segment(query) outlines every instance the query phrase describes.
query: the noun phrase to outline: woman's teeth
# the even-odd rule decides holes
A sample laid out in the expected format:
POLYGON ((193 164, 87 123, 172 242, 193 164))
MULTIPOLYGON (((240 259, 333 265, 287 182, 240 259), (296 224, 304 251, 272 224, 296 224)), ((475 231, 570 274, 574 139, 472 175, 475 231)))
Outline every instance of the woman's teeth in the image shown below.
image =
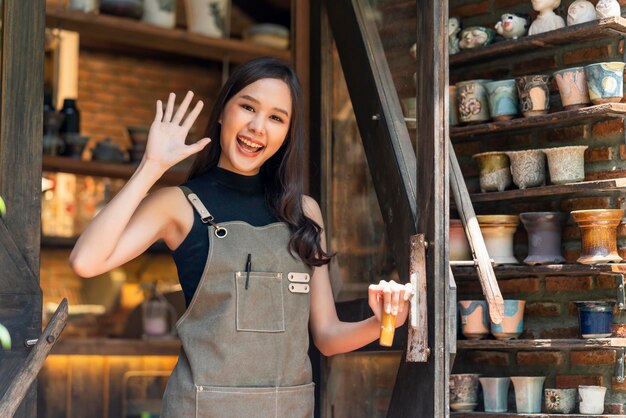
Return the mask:
POLYGON ((237 137, 238 141, 247 149, 251 151, 257 151, 264 147, 263 146, 252 142, 246 139, 241 137, 237 137))

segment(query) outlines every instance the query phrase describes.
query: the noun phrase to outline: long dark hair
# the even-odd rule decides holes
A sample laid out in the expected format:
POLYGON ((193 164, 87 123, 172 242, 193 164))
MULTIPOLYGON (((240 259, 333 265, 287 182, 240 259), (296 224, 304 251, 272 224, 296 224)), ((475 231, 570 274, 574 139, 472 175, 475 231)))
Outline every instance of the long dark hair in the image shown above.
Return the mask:
POLYGON ((308 266, 320 266, 328 263, 332 255, 324 251, 321 246, 321 227, 305 215, 302 208, 303 186, 303 153, 304 131, 302 116, 302 92, 297 76, 290 66, 274 58, 265 57, 252 60, 237 67, 222 88, 214 104, 204 136, 214 140, 197 155, 188 175, 189 179, 197 177, 217 166, 221 152, 220 138, 221 134, 221 126, 219 120, 227 102, 245 87, 261 79, 269 78, 281 80, 289 86, 292 100, 292 111, 289 131, 283 144, 275 154, 266 161, 260 169, 263 181, 267 203, 279 220, 285 222, 291 230, 289 245, 290 252, 297 254, 308 266))

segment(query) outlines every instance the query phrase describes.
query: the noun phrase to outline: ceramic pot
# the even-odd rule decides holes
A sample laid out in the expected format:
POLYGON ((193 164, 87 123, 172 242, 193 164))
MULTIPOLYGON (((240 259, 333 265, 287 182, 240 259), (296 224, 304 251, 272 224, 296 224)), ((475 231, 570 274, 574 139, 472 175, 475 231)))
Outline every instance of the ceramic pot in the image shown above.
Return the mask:
POLYGON ((510 169, 510 161, 508 156, 503 152, 486 152, 473 155, 473 158, 478 162, 479 168, 479 181, 481 192, 496 191, 503 191, 511 185, 512 181, 510 169))
POLYGON ((480 300, 461 300, 457 304, 461 318, 462 333, 467 339, 476 340, 484 338, 488 336, 490 331, 489 325, 488 308, 486 301, 480 300))
POLYGON ((571 146, 542 149, 547 157, 548 166, 550 177, 551 184, 563 184, 583 181, 585 176, 584 167, 584 154, 588 146, 585 145, 581 146, 571 146))
POLYGON ((478 382, 479 374, 451 374, 449 379, 450 401, 450 409, 457 412, 468 412, 472 411, 476 408, 477 404, 478 382))
POLYGON ((541 412, 542 389, 545 377, 524 377, 519 376, 515 377, 511 377, 515 392, 516 405, 517 413, 537 413, 541 412))
POLYGON ((504 314, 502 322, 498 324, 491 322, 491 332, 497 340, 510 340, 519 337, 523 330, 523 324, 525 301, 523 300, 504 300, 504 314))
POLYGON ((404 115, 404 116, 412 118, 416 118, 416 98, 414 97, 409 97, 411 98, 406 98, 401 100, 401 104, 403 109, 404 115))
POLYGON ((489 256, 497 264, 517 264, 518 262, 513 253, 513 237, 519 223, 519 217, 516 215, 478 215, 477 218, 485 243, 489 256))
POLYGON ((510 160, 512 179, 513 183, 520 189, 545 185, 546 156, 542 150, 524 150, 522 151, 508 151, 506 154, 510 160))
POLYGON ((575 303, 578 308, 579 316, 579 327, 582 338, 609 338, 612 334, 613 309, 616 303, 612 301, 581 301, 575 303))
POLYGON ((530 265, 563 263, 566 261, 562 254, 561 245, 561 237, 562 227, 567 218, 566 213, 554 212, 529 212, 520 214, 520 218, 528 234, 528 256, 524 259, 524 263, 530 265))
POLYGON ((550 413, 566 414, 573 413, 576 403, 578 393, 577 389, 544 389, 544 404, 547 412, 550 413))
POLYGON ((510 120, 519 113, 518 106, 518 97, 515 79, 486 82, 485 87, 488 93, 489 111, 492 119, 496 121, 505 120, 510 120))
POLYGON ((479 380, 482 386, 484 401, 484 408, 485 412, 506 412, 507 410, 508 392, 510 384, 510 377, 481 377, 479 380))
POLYGON ((143 7, 142 0, 100 0, 100 4, 99 9, 102 14, 108 14, 139 19, 142 17, 143 11, 143 7))
POLYGON ((606 392, 606 387, 600 386, 585 386, 581 385, 578 387, 579 399, 579 412, 582 414, 604 414, 604 400, 606 392))
POLYGON ((472 260, 472 255, 470 246, 461 220, 459 219, 450 219, 449 224, 449 259, 453 261, 472 260))
POLYGON ((623 73, 625 64, 622 62, 607 62, 603 63, 590 64, 584 67, 586 76, 589 95, 593 104, 612 103, 619 103, 623 97, 623 73))
POLYGON ((189 32, 207 36, 220 38, 228 36, 228 24, 230 5, 230 0, 185 0, 185 5, 188 27, 189 32))
POLYGON ((143 0, 144 5, 142 21, 158 26, 168 28, 174 28, 175 24, 175 18, 176 0, 143 0))
POLYGON ((617 251, 617 239, 616 241, 617 228, 624 215, 624 209, 593 209, 589 210, 580 210, 571 212, 572 217, 580 229, 582 238, 582 249, 581 254, 577 261, 582 264, 594 264, 601 263, 618 262, 622 260, 617 251))
POLYGON ((563 107, 567 110, 574 110, 585 106, 591 103, 588 91, 587 82, 585 74, 584 67, 576 67, 559 70, 553 73, 558 87, 563 107))
POLYGON ((459 116, 458 112, 459 112, 457 99, 456 94, 456 86, 449 86, 449 126, 457 126, 459 123, 459 116))
POLYGON ((457 100, 459 112, 459 121, 462 123, 478 123, 488 121, 490 117, 487 94, 485 83, 490 80, 470 80, 457 83, 456 88, 457 100))
POLYGON ((98 7, 97 0, 70 0, 69 5, 69 7, 73 9, 77 9, 87 13, 91 12, 95 12, 98 7))
POLYGON ((547 114, 549 109, 549 88, 548 84, 549 80, 549 75, 532 75, 528 76, 523 76, 516 79, 521 111, 525 117, 529 117, 547 114))

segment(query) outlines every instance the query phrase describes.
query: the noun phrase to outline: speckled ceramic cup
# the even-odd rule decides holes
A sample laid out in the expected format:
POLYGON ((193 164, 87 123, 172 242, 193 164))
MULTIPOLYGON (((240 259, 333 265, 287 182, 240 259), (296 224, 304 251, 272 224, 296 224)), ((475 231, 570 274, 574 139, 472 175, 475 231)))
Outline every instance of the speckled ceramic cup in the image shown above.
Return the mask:
POLYGON ((546 158, 543 150, 524 150, 522 151, 509 151, 505 153, 510 159, 512 179, 513 183, 520 189, 524 189, 528 187, 533 187, 545 185, 546 158))
POLYGON ((588 146, 571 146, 542 149, 547 158, 551 184, 563 184, 583 181, 585 176, 584 165, 584 154, 588 146))

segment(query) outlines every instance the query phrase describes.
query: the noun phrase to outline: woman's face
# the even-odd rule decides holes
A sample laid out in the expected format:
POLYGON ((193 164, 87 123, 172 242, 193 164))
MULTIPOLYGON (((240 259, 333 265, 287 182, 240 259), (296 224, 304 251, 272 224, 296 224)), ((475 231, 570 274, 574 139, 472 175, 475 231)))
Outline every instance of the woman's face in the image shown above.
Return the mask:
POLYGON ((244 175, 256 175, 264 163, 277 152, 284 142, 289 131, 292 108, 292 102, 290 88, 284 81, 265 77, 247 86, 232 97, 226 104, 220 119, 221 125, 221 153, 218 166, 233 172, 244 175))

